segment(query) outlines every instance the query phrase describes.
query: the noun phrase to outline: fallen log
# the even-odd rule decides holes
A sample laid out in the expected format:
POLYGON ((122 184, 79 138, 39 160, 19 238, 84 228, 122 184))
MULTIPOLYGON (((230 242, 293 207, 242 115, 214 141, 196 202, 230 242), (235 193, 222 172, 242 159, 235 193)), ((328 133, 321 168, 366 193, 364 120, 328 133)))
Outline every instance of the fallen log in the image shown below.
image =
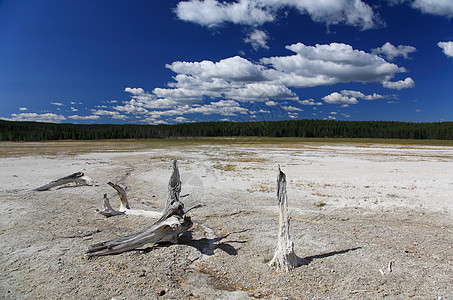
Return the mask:
POLYGON ((273 258, 269 263, 270 266, 276 266, 277 271, 283 271, 288 272, 289 270, 308 263, 306 260, 297 256, 294 251, 294 244, 291 240, 289 230, 289 222, 286 186, 286 176, 279 167, 277 181, 277 195, 279 206, 279 216, 278 239, 277 247, 273 258))
POLYGON ((75 183, 77 187, 78 186, 91 186, 95 185, 95 184, 94 180, 84 175, 85 174, 81 172, 77 172, 62 178, 53 181, 47 184, 34 189, 34 191, 45 191, 58 186, 70 183, 75 183))
POLYGON ((178 237, 190 228, 193 224, 190 217, 184 214, 184 205, 180 200, 181 182, 176 159, 173 163, 173 171, 169 181, 168 188, 167 201, 164 209, 159 219, 149 227, 130 235, 91 245, 87 252, 87 256, 98 256, 116 254, 131 250, 137 249, 147 244, 152 244, 164 242, 177 243, 178 237))

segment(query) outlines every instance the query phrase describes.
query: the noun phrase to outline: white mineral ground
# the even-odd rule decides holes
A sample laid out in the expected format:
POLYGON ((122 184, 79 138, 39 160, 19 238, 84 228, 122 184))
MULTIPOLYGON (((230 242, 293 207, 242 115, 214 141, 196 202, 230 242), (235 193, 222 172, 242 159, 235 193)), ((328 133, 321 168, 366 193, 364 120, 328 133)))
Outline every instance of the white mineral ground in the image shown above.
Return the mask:
POLYGON ((0 299, 37 299, 56 298, 79 299, 191 299, 245 299, 249 298, 280 299, 286 297, 297 299, 377 299, 388 296, 394 299, 453 299, 453 147, 404 145, 320 143, 265 144, 205 143, 142 147, 135 151, 114 142, 107 142, 98 150, 87 147, 88 142, 54 143, 0 143, 0 299), (175 245, 153 246, 112 256, 88 258, 85 253, 89 245, 135 232, 151 224, 152 220, 143 216, 125 215, 106 218, 95 212, 102 207, 104 193, 108 194, 113 208, 119 209, 119 197, 107 183, 111 181, 126 185, 131 208, 161 211, 166 199, 167 186, 173 159, 177 159, 181 173, 183 202, 188 207, 201 202, 207 205, 189 212, 195 225, 175 245), (286 175, 291 237, 296 254, 309 263, 287 272, 277 272, 267 264, 274 254, 277 242, 278 205, 276 195, 276 184, 278 164, 286 175), (39 192, 31 189, 78 171, 93 179, 98 185, 55 189, 39 192), (55 147, 56 151, 43 151, 47 147, 55 147))

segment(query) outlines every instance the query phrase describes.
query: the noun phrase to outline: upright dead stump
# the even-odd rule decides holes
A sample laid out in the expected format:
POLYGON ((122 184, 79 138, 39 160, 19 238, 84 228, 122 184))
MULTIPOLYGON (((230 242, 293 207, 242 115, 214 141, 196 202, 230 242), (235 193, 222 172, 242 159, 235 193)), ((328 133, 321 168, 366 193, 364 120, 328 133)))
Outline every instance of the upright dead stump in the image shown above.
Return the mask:
POLYGON ((287 272, 292 269, 308 263, 304 259, 297 256, 294 251, 294 245, 290 238, 288 209, 286 187, 286 176, 279 167, 277 181, 277 196, 279 204, 279 216, 278 239, 278 244, 273 258, 269 263, 270 266, 275 265, 278 271, 283 271, 287 272))

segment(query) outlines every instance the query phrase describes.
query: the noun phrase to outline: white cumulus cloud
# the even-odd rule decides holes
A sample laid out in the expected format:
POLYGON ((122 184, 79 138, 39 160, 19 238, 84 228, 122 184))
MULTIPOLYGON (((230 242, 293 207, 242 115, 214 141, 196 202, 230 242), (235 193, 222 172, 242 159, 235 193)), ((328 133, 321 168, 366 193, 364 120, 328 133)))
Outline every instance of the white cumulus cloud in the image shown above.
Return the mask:
POLYGON ((141 88, 131 88, 127 87, 129 88, 125 88, 125 92, 130 93, 132 99, 123 106, 119 105, 115 106, 114 109, 125 112, 130 113, 146 113, 146 108, 166 108, 174 106, 175 104, 174 102, 167 99, 157 99, 156 95, 145 91, 141 88))
POLYGON ((253 63, 239 56, 223 59, 218 62, 207 61, 195 62, 184 62, 178 61, 166 66, 178 74, 173 78, 177 81, 168 84, 170 88, 157 88, 152 91, 158 98, 181 103, 192 103, 201 102, 204 97, 217 98, 221 97, 233 99, 241 101, 267 101, 271 99, 298 99, 297 95, 284 85, 266 78, 266 68, 261 65, 253 63))
POLYGON ((377 54, 381 54, 385 55, 388 59, 393 60, 395 57, 402 56, 406 59, 408 59, 410 53, 417 51, 415 47, 411 46, 398 45, 397 47, 396 47, 389 42, 386 42, 383 46, 378 48, 372 49, 372 53, 377 54))
POLYGON ((207 61, 207 60, 199 62, 185 62, 177 61, 165 67, 171 69, 175 73, 195 76, 203 79, 214 78, 222 78, 226 80, 237 81, 261 81, 264 79, 262 73, 263 68, 262 67, 251 62, 246 59, 239 56, 234 56, 234 57, 223 59, 218 62, 207 61))
POLYGON ((397 65, 386 61, 377 55, 354 49, 350 45, 339 43, 333 43, 326 45, 307 46, 302 43, 298 43, 285 47, 296 53, 295 55, 278 57, 264 58, 260 61, 264 64, 270 65, 274 68, 266 70, 267 76, 284 85, 295 87, 308 87, 354 81, 361 82, 382 82, 392 77, 397 73, 406 72, 405 68, 398 67, 397 65))
POLYGON ((294 100, 298 100, 298 96, 288 88, 284 85, 261 83, 251 83, 244 86, 245 87, 234 88, 224 93, 227 98, 235 99, 241 101, 247 102, 256 101, 262 101, 270 99, 279 99, 294 100))
POLYGON ((329 104, 357 104, 358 102, 357 98, 354 97, 344 96, 337 92, 334 92, 329 95, 323 97, 322 100, 329 104))
POLYGON ((278 105, 278 103, 272 100, 268 100, 270 101, 267 101, 264 103, 268 106, 274 106, 278 105))
POLYGON ((265 49, 269 49, 269 46, 267 45, 268 35, 264 31, 257 29, 254 30, 254 31, 249 34, 247 38, 243 39, 246 43, 250 43, 255 51, 257 51, 261 48, 265 49))
POLYGON ((126 87, 124 91, 130 93, 135 96, 137 96, 145 94, 145 91, 141 88, 134 88, 126 87))
POLYGON ((450 42, 439 42, 437 45, 441 48, 443 52, 446 56, 453 57, 453 41, 448 41, 450 42))
POLYGON ((397 82, 386 81, 382 82, 382 84, 385 88, 401 90, 402 89, 408 88, 412 88, 415 86, 415 82, 409 77, 405 78, 407 79, 396 81, 397 82))
POLYGON ((115 110, 130 114, 144 114, 148 113, 149 110, 144 107, 145 103, 141 102, 133 99, 128 102, 127 102, 123 105, 118 105, 113 107, 115 110))
POLYGON ((334 92, 322 98, 326 103, 331 104, 340 104, 344 107, 348 107, 351 104, 357 104, 359 103, 358 99, 371 100, 383 99, 388 98, 393 96, 386 95, 382 95, 375 93, 367 95, 359 91, 349 90, 343 90, 339 92, 334 92))

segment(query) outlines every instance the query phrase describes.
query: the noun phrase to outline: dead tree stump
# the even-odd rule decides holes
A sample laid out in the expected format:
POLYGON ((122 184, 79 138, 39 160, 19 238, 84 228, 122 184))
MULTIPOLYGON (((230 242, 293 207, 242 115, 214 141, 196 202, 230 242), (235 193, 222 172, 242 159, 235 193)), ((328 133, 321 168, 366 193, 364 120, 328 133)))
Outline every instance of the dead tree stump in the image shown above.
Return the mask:
POLYGON ((277 247, 273 258, 269 263, 270 266, 275 265, 278 271, 283 271, 287 272, 292 269, 302 265, 307 264, 307 261, 297 256, 294 251, 294 245, 290 238, 288 209, 286 187, 286 176, 279 167, 277 181, 277 195, 279 206, 279 216, 278 239, 277 247))
MULTIPOLYGON (((184 205, 180 200, 181 182, 176 159, 173 163, 173 171, 168 184, 168 190, 167 201, 163 212, 159 214, 161 217, 149 227, 136 233, 130 235, 91 245, 87 252, 87 256, 96 256, 116 254, 139 248, 147 244, 151 244, 164 242, 177 243, 178 237, 190 228, 193 224, 190 217, 184 214, 184 205)), ((106 208, 111 211, 111 206, 106 208)))

